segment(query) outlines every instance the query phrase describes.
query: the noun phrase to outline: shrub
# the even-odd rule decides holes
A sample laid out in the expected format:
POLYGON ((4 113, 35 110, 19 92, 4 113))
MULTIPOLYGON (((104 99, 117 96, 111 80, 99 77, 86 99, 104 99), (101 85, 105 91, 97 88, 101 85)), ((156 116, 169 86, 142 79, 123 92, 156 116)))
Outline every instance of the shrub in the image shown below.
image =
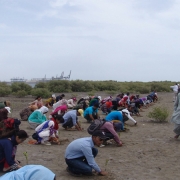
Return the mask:
POLYGON ((154 107, 152 111, 150 113, 149 111, 148 117, 153 119, 158 122, 167 122, 167 120, 166 120, 169 115, 169 113, 167 109, 168 108, 162 107, 154 107))
POLYGON ((13 93, 13 95, 14 95, 19 98, 25 97, 25 96, 29 94, 24 90, 20 90, 18 91, 13 93))
POLYGON ((36 84, 35 87, 36 88, 48 88, 48 84, 45 82, 40 82, 36 84))
POLYGON ((11 87, 7 85, 7 84, 2 82, 1 84, 0 82, 0 96, 6 96, 11 94, 11 87))
POLYGON ((90 91, 92 92, 88 92, 88 96, 94 96, 95 95, 95 91, 90 91))
POLYGON ((36 88, 31 91, 31 95, 38 97, 36 96, 41 96, 42 98, 46 98, 51 97, 51 92, 50 92, 45 88, 36 88))
POLYGON ((23 82, 14 82, 13 84, 12 82, 11 88, 13 93, 15 94, 19 91, 25 90, 24 91, 28 94, 30 94, 32 87, 29 85, 23 82))

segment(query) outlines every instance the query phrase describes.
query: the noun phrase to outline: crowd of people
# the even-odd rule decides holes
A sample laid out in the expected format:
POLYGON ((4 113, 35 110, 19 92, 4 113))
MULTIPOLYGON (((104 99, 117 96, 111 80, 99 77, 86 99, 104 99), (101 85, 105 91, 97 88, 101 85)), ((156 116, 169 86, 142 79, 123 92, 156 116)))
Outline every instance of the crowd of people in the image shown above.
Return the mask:
MULTIPOLYGON (((94 169, 99 175, 107 175, 107 172, 103 171, 94 160, 98 153, 98 149, 94 147, 96 146, 104 147, 106 144, 114 142, 117 146, 121 147, 123 144, 117 132, 126 131, 125 124, 127 120, 131 120, 137 126, 137 121, 131 116, 141 116, 140 112, 141 112, 143 108, 147 108, 154 102, 158 101, 157 93, 154 91, 145 97, 141 97, 138 95, 131 95, 128 91, 126 94, 120 93, 114 99, 111 95, 103 99, 99 96, 90 97, 88 96, 80 98, 77 102, 76 96, 66 100, 64 94, 62 94, 57 96, 54 94, 45 101, 39 96, 26 107, 19 112, 20 119, 9 118, 8 114, 11 113, 10 102, 5 101, 0 103, 0 168, 5 172, 10 172, 18 169, 18 173, 21 168, 20 164, 15 157, 17 146, 28 138, 26 131, 20 128, 21 121, 26 121, 34 132, 32 136, 37 145, 46 145, 59 144, 61 143, 59 139, 60 123, 64 130, 72 130, 83 131, 81 124, 77 117, 83 117, 85 122, 89 123, 88 133, 92 136, 90 137, 86 137, 75 140, 68 145, 65 152, 65 161, 67 165, 67 171, 72 175, 76 176, 89 175, 93 175, 92 170, 94 169), (47 118, 47 111, 50 114, 47 118), (103 119, 101 116, 102 113, 103 119)), ((51 173, 51 179, 55 179, 55 175, 51 173)), ((34 165, 29 169, 33 170, 36 169, 34 165)), ((22 172, 27 170, 28 168, 23 167, 22 172)), ((13 175, 11 172, 8 177, 13 175)))

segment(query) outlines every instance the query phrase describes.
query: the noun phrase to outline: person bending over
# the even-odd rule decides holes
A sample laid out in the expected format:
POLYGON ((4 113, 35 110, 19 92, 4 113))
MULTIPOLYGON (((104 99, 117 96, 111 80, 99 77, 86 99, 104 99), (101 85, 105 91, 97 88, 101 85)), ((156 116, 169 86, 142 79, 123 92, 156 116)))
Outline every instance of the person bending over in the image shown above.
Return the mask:
POLYGON ((80 138, 73 141, 67 146, 65 153, 65 159, 67 166, 68 164, 67 170, 70 174, 76 176, 89 175, 93 175, 92 172, 93 168, 99 175, 107 175, 107 172, 102 170, 95 161, 94 157, 95 158, 97 156, 98 152, 97 148, 94 147, 94 145, 100 146, 102 143, 104 139, 106 139, 105 133, 97 129, 92 135, 92 137, 90 137, 80 138))

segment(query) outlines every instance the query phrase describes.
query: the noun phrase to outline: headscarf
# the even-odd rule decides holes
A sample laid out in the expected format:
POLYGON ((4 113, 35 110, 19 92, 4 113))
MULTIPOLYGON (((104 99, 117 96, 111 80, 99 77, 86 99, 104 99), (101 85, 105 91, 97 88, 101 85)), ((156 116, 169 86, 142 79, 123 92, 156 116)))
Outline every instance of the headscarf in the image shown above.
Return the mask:
POLYGON ((50 137, 54 132, 55 131, 54 126, 54 122, 51 120, 47 120, 49 121, 46 121, 38 126, 37 126, 35 130, 38 134, 39 133, 45 130, 49 130, 50 134, 49 133, 50 137))
POLYGON ((43 106, 39 109, 35 111, 39 111, 43 114, 47 112, 48 112, 48 108, 45 106, 43 106))

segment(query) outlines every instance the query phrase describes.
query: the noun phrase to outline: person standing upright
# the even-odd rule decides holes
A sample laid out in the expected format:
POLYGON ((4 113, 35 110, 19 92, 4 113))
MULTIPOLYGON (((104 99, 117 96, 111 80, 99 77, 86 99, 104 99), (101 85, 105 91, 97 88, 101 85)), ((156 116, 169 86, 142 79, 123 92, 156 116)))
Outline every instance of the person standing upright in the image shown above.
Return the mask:
POLYGON ((177 98, 178 90, 178 85, 180 85, 176 83, 174 86, 170 86, 171 90, 172 89, 174 93, 174 98, 173 102, 175 102, 177 98))

